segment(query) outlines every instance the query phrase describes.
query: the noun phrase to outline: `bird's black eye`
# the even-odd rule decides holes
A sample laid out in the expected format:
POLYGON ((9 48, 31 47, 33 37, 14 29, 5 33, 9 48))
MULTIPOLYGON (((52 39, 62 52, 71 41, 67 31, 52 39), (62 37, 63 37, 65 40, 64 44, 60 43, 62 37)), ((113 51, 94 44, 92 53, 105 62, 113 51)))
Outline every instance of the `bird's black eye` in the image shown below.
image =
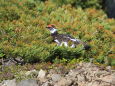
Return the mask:
POLYGON ((52 28, 47 28, 50 30, 52 30, 52 28))
POLYGON ((49 29, 49 27, 45 27, 48 29, 49 29))

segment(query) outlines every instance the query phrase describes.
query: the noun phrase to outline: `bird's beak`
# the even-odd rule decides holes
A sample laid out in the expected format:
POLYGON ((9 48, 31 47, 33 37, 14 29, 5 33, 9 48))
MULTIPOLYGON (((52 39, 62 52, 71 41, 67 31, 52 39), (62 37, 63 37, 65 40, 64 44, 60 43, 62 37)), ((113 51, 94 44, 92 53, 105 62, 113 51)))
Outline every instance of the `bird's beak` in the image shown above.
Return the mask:
POLYGON ((50 30, 51 27, 47 27, 49 26, 45 27, 50 30))
POLYGON ((47 26, 46 28, 51 28, 47 26))

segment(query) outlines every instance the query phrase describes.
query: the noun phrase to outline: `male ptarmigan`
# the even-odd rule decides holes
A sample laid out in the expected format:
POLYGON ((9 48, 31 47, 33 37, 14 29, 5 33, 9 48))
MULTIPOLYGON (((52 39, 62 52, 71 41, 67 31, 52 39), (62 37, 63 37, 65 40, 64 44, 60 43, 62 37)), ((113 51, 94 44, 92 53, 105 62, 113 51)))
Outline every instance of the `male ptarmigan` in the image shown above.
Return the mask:
POLYGON ((78 44, 82 44, 83 45, 85 50, 89 49, 90 47, 90 46, 78 39, 76 39, 73 37, 67 34, 59 34, 54 24, 49 24, 51 25, 47 25, 46 29, 47 27, 48 29, 51 33, 51 35, 53 38, 53 40, 58 44, 56 45, 63 46, 61 45, 65 44, 63 45, 67 47, 69 44, 70 41, 71 43, 70 47, 75 48, 78 44))

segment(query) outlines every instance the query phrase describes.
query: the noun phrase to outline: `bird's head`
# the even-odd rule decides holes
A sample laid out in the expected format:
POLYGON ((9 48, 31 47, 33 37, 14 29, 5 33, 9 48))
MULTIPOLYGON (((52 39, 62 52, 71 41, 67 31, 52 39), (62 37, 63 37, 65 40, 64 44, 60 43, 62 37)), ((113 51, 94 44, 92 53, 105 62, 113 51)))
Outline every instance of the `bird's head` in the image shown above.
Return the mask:
POLYGON ((57 30, 54 24, 50 24, 45 27, 49 30, 50 30, 51 33, 53 33, 57 32, 57 30))

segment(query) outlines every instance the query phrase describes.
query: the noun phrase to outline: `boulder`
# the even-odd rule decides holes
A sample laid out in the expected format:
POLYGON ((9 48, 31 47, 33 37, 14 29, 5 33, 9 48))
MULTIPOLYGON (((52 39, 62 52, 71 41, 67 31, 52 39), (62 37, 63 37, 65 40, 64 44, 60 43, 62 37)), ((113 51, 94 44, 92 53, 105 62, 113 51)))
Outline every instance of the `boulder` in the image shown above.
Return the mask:
POLYGON ((40 73, 38 71, 34 69, 35 70, 28 71, 24 74, 27 76, 32 75, 35 74, 33 75, 38 75, 40 73))
POLYGON ((45 71, 41 69, 38 74, 37 79, 38 79, 42 82, 45 82, 46 80, 46 72, 45 71))
POLYGON ((61 78, 60 74, 52 74, 52 76, 51 77, 54 82, 56 82, 60 80, 61 78))
MULTIPOLYGON (((37 82, 36 80, 29 79, 27 80, 23 80, 18 83, 17 86, 40 86, 37 82)), ((12 86, 12 85, 11 84, 11 86, 12 86)))
POLYGON ((14 79, 12 80, 4 80, 0 85, 1 86, 16 86, 16 80, 14 79))

